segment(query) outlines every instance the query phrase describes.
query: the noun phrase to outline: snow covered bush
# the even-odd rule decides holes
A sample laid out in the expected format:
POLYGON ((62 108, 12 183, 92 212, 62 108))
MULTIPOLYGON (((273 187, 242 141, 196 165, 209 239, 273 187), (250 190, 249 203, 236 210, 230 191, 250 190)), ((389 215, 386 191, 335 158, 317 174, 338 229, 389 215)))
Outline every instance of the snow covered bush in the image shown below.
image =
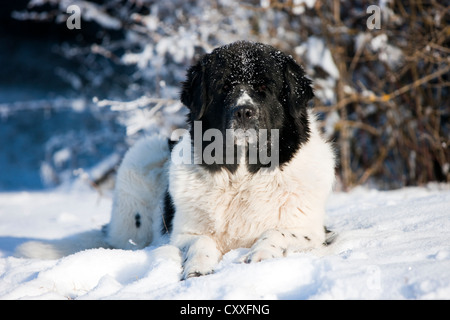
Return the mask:
MULTIPOLYGON (((214 47, 242 39, 268 43, 290 54, 305 67, 308 74, 314 81, 316 97, 315 105, 324 121, 323 131, 336 143, 339 160, 339 187, 346 188, 365 183, 387 188, 426 183, 430 181, 450 181, 449 75, 450 71, 448 26, 449 14, 444 5, 436 2, 405 2, 393 0, 372 1, 306 0, 218 0, 214 1, 200 0, 120 0, 106 1, 30 0, 27 10, 12 13, 17 20, 50 20, 57 24, 65 24, 70 14, 66 12, 69 5, 77 5, 81 10, 81 29, 71 31, 79 35, 76 41, 60 43, 59 48, 61 55, 78 62, 79 68, 72 70, 59 70, 59 76, 70 83, 84 97, 93 102, 102 110, 101 117, 112 117, 126 128, 127 142, 132 143, 139 136, 157 130, 169 134, 173 128, 183 125, 184 109, 178 101, 179 84, 184 78, 186 68, 203 53, 211 51, 214 47), (379 28, 370 28, 368 22, 371 15, 366 8, 375 4, 381 14, 378 18, 379 28)), ((50 167, 72 155, 69 149, 59 148, 52 158, 54 163, 47 163, 50 167)))

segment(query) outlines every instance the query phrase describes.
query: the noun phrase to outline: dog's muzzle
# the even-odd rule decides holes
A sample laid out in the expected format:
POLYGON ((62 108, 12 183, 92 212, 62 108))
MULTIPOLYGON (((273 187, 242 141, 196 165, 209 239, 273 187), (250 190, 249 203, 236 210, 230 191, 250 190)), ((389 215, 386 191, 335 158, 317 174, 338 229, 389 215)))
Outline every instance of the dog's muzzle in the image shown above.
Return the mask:
POLYGON ((258 108, 251 104, 245 104, 243 105, 237 105, 231 109, 232 115, 231 114, 232 122, 232 129, 240 129, 244 130, 253 129, 257 129, 259 116, 258 108))

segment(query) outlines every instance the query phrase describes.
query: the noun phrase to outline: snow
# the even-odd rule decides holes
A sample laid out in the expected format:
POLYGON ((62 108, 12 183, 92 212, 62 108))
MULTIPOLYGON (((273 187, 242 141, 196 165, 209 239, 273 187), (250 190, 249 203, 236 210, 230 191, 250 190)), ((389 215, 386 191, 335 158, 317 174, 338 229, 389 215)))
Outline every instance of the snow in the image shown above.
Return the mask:
POLYGON ((398 48, 388 43, 388 38, 386 34, 380 34, 371 40, 369 46, 374 52, 378 52, 378 56, 380 60, 388 64, 392 68, 394 69, 400 65, 404 58, 402 51, 398 48))
POLYGON ((293 3, 292 11, 295 15, 299 15, 304 13, 305 11, 305 5, 310 9, 314 7, 316 0, 294 0, 293 3))
POLYGON ((14 248, 25 241, 43 239, 56 239, 99 228, 109 220, 112 199, 80 186, 49 191, 0 193, 0 299, 450 299, 450 184, 385 191, 358 188, 348 193, 336 193, 331 196, 327 209, 327 226, 338 234, 336 240, 330 246, 305 253, 297 253, 284 258, 265 261, 254 264, 244 264, 236 262, 249 250, 244 248, 228 252, 211 275, 180 281, 181 261, 178 249, 169 245, 133 251, 105 249, 90 249, 56 260, 27 259, 14 257, 14 248))
MULTIPOLYGON (((307 67, 311 68, 317 66, 323 69, 329 76, 324 79, 318 77, 314 79, 314 82, 320 90, 315 91, 316 96, 321 100, 332 104, 336 104, 336 96, 335 91, 336 83, 340 76, 339 71, 335 63, 331 52, 328 48, 324 40, 315 36, 310 36, 306 42, 299 46, 295 47, 296 54, 303 57, 307 63, 307 67)), ((313 71, 306 69, 308 74, 313 74, 313 71)))
POLYGON ((305 56, 306 60, 313 66, 319 66, 323 68, 333 79, 339 79, 339 70, 334 62, 333 57, 324 40, 314 36, 308 38, 307 42, 295 48, 297 54, 305 56))

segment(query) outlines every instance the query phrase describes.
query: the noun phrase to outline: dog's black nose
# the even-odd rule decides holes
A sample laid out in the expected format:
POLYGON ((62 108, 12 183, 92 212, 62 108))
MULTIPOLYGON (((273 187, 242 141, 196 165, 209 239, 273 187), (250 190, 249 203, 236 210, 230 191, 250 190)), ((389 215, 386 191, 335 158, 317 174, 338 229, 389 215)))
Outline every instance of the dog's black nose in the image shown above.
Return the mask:
POLYGON ((241 124, 245 124, 250 121, 255 119, 256 117, 256 110, 253 106, 249 105, 245 105, 243 106, 238 106, 234 111, 234 119, 241 123, 241 124))

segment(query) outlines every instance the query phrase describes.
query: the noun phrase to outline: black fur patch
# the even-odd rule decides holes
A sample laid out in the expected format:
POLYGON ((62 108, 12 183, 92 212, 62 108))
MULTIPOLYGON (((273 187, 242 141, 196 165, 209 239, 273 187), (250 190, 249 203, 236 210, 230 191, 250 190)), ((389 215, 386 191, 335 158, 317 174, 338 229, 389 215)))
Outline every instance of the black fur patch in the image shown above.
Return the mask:
POLYGON ((135 224, 136 228, 139 228, 141 225, 141 215, 138 213, 136 213, 135 218, 135 224))
POLYGON ((175 210, 172 199, 169 192, 167 191, 166 191, 164 199, 164 203, 163 218, 161 229, 162 230, 162 234, 170 234, 172 230, 172 222, 175 214, 175 210))

